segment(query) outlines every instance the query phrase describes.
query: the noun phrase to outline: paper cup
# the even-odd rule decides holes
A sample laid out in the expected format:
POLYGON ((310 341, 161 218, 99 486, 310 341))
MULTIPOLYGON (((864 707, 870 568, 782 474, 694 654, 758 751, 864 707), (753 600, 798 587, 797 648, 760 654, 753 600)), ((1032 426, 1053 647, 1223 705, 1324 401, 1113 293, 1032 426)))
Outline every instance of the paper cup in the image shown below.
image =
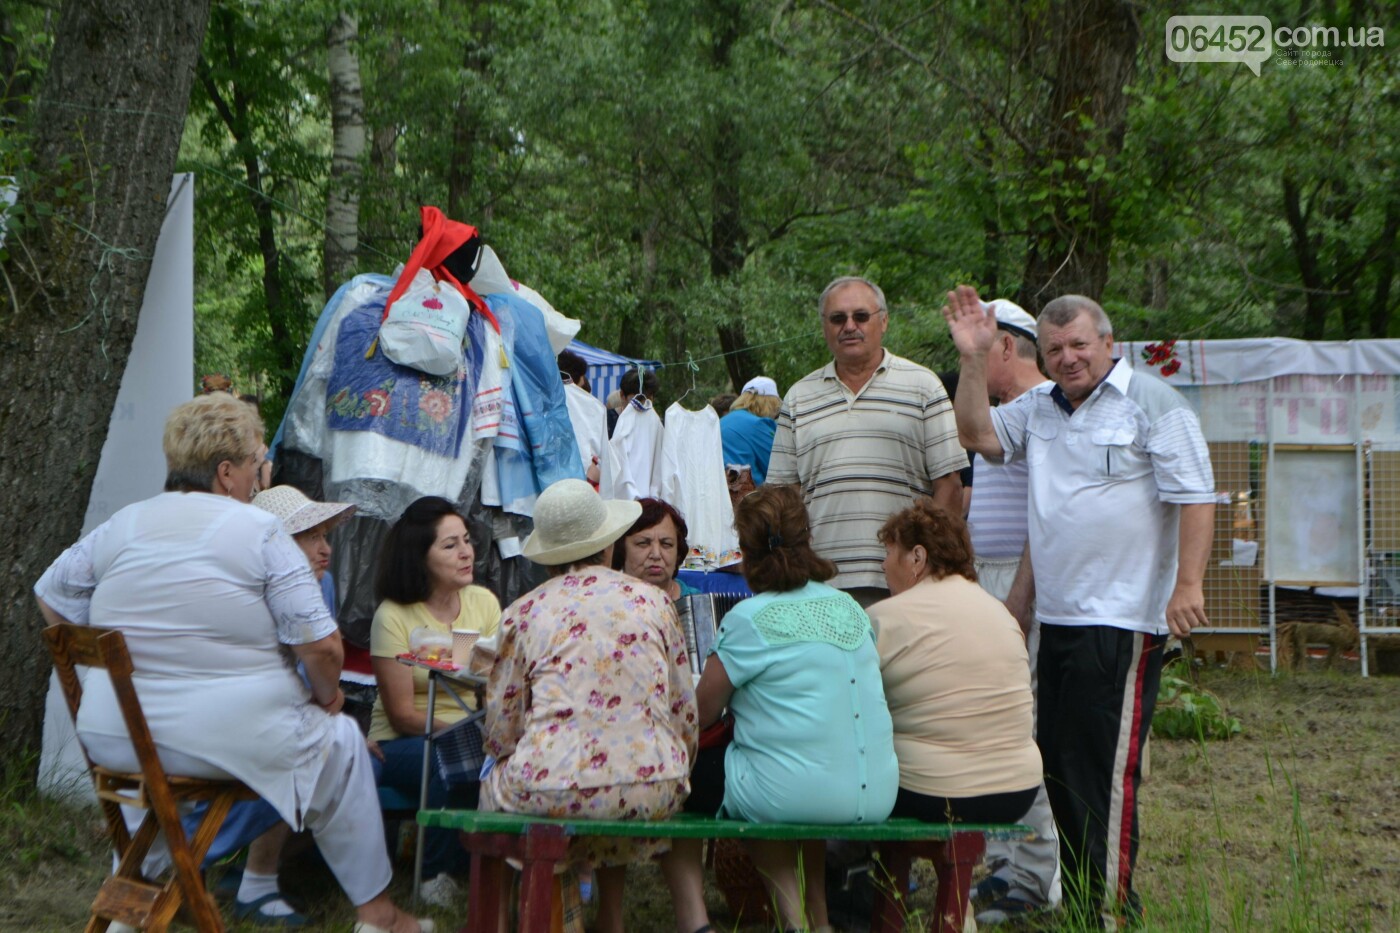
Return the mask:
POLYGON ((456 663, 463 666, 467 665, 469 656, 472 648, 480 637, 480 632, 462 629, 454 629, 452 633, 453 645, 453 657, 456 663))

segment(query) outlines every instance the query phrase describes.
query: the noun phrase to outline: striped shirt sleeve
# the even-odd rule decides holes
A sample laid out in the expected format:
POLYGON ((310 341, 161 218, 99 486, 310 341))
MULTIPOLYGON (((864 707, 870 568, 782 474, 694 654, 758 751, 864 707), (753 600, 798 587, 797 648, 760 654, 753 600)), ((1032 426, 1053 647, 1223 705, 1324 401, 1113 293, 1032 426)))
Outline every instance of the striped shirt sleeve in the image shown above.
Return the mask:
POLYGON ((1179 504, 1205 504, 1215 502, 1215 486, 1208 448, 1195 415, 1185 405, 1165 412, 1152 423, 1147 438, 1147 448, 1151 457, 1160 499, 1165 502, 1179 504))
POLYGON ((793 401, 791 391, 784 402, 776 420, 776 428, 768 467, 765 479, 765 485, 791 484, 799 481, 796 458, 793 411, 793 401))

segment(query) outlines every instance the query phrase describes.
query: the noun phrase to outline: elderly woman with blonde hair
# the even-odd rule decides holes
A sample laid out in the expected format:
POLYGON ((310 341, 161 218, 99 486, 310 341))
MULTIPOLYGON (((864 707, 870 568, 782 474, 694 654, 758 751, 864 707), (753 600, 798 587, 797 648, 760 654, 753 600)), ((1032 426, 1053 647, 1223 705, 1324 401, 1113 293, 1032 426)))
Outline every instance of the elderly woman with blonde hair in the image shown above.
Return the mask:
POLYGON ((753 484, 762 485, 765 480, 781 402, 775 380, 760 376, 749 380, 720 421, 725 466, 749 466, 753 484))
MULTIPOLYGON (((434 927, 399 910, 386 894, 391 875, 368 751, 353 719, 338 715, 345 700, 338 683, 343 654, 339 634, 305 557, 274 515, 249 505, 262 467, 262 424, 250 405, 219 392, 182 404, 168 417, 164 434, 166 492, 121 510, 57 558, 34 587, 47 622, 68 622, 122 630, 134 663, 136 686, 160 757, 170 774, 241 781, 265 799, 291 827, 309 829, 357 913, 356 933, 422 933, 434 927), (282 660, 284 646, 302 662, 310 687, 282 660)), ((121 771, 139 768, 107 674, 94 670, 88 675, 76 723, 79 738, 92 761, 121 771)))

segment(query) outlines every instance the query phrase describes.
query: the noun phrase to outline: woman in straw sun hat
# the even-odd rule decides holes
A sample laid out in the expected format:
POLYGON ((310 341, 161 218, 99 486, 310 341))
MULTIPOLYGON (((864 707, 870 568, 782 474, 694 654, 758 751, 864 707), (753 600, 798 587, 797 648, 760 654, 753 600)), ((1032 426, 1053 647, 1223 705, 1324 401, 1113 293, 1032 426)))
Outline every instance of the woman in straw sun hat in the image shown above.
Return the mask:
MULTIPOLYGON (((613 545, 641 515, 638 502, 603 501, 587 482, 567 478, 542 492, 534 509, 535 530, 524 546, 524 556, 550 570, 550 579, 512 604, 502 618, 499 652, 487 687, 486 752, 497 760, 482 784, 481 809, 575 818, 661 820, 678 811, 689 790, 688 777, 698 738, 694 693, 684 638, 675 612, 658 589, 610 568, 613 545)), ((622 839, 592 838, 576 842, 569 851, 575 866, 594 865, 599 899, 596 930, 622 930, 622 892, 626 863, 653 854, 662 844, 622 839)))
POLYGON ((334 527, 355 513, 356 506, 348 503, 314 502, 294 486, 278 485, 254 495, 253 504, 276 516, 306 556, 332 614, 335 613, 334 584, 328 572, 331 550, 329 536, 334 527))

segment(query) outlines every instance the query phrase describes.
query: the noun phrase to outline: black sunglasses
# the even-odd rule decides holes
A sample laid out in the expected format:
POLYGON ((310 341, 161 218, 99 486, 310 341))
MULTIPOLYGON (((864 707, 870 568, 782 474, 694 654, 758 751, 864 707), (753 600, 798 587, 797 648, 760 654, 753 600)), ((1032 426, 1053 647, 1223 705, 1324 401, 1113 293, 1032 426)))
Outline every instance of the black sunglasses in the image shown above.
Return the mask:
MULTIPOLYGON (((850 313, 849 318, 853 319, 856 324, 863 325, 869 322, 873 316, 880 313, 861 310, 850 313)), ((846 323, 849 315, 845 312, 836 312, 826 316, 826 321, 830 324, 839 327, 843 327, 846 323)))

